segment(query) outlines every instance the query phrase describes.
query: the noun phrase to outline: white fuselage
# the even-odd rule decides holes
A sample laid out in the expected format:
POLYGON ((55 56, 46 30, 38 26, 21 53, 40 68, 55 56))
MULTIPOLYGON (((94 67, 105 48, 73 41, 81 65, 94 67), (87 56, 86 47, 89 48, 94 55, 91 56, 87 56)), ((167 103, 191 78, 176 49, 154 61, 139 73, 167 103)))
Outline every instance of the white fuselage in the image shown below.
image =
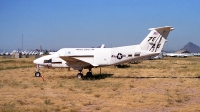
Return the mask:
POLYGON ((68 60, 64 58, 66 57, 67 58, 69 57, 74 58, 82 61, 86 63, 84 65, 83 63, 78 61, 74 63, 70 63, 70 59, 68 65, 74 68, 84 68, 88 66, 89 66, 90 63, 93 67, 102 66, 106 66, 110 65, 117 64, 134 61, 137 60, 141 60, 146 59, 150 56, 158 55, 159 53, 154 52, 154 53, 146 51, 143 51, 141 50, 139 45, 131 45, 133 46, 128 46, 112 48, 66 48, 60 49, 57 53, 60 55, 58 56, 64 60, 68 60))
POLYGON ((135 61, 140 61, 146 59, 150 58, 149 57, 158 55, 159 53, 144 51, 141 50, 139 45, 133 45, 131 46, 127 46, 111 48, 65 48, 61 49, 57 52, 51 55, 44 56, 35 60, 34 61, 35 64, 39 65, 39 67, 56 68, 71 67, 75 69, 79 69, 96 67, 101 66, 106 66, 123 63, 135 61), (71 57, 78 60, 76 61, 70 62, 70 59, 69 61, 65 61, 67 57, 71 57), (79 60, 81 60, 82 61, 77 61, 79 60))

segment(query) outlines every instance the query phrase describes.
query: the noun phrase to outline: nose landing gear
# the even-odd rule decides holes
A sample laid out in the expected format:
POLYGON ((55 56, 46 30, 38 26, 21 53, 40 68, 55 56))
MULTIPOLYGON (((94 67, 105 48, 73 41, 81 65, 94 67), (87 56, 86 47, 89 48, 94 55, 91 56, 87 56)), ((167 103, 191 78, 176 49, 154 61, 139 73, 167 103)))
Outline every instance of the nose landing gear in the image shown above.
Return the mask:
POLYGON ((35 77, 41 77, 41 73, 39 71, 39 65, 37 65, 37 68, 35 73, 35 77))
POLYGON ((35 72, 35 77, 41 77, 41 73, 39 72, 35 72))

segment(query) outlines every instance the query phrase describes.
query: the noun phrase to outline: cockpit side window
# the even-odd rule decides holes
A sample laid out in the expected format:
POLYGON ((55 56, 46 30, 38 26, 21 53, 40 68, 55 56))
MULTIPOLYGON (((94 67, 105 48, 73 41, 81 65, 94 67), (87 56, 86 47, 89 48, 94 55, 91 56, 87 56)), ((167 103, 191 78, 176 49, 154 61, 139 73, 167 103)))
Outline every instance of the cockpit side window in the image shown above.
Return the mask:
POLYGON ((51 63, 52 61, 52 59, 48 59, 50 60, 44 60, 44 63, 51 63))

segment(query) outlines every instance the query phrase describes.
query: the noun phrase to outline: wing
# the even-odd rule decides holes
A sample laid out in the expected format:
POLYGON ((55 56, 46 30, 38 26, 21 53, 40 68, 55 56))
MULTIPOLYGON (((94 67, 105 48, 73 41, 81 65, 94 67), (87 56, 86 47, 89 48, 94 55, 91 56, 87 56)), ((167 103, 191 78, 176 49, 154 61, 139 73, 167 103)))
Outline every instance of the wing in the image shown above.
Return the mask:
POLYGON ((78 68, 76 69, 83 68, 91 68, 95 66, 95 65, 92 64, 93 60, 93 57, 87 57, 81 56, 83 57, 77 56, 60 56, 61 59, 65 60, 68 66, 74 68, 74 69, 78 68))

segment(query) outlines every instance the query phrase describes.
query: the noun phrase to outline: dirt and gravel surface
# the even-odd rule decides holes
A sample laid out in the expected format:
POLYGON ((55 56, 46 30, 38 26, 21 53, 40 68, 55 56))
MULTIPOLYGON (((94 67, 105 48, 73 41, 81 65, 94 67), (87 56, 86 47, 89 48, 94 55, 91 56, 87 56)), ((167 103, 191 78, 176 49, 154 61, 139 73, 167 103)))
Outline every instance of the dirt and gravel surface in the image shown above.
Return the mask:
MULTIPOLYGON (((102 74, 99 74, 99 68, 94 68, 93 71, 94 77, 82 80, 76 78, 77 71, 64 69, 41 69, 41 72, 44 77, 44 82, 41 77, 34 77, 35 65, 32 64, 32 60, 19 60, 11 61, 9 60, 5 61, 0 60, 0 77, 1 75, 0 84, 0 111, 28 111, 32 112, 41 111, 52 111, 75 112, 94 112, 92 111, 107 112, 111 111, 120 112, 153 112, 157 111, 170 112, 181 112, 185 111, 196 112, 200 111, 200 68, 200 57, 192 57, 190 58, 166 58, 162 60, 150 60, 144 61, 138 64, 130 64, 123 68, 117 68, 113 66, 105 67, 101 68, 102 74)), ((86 73, 87 69, 82 72, 86 73)))

